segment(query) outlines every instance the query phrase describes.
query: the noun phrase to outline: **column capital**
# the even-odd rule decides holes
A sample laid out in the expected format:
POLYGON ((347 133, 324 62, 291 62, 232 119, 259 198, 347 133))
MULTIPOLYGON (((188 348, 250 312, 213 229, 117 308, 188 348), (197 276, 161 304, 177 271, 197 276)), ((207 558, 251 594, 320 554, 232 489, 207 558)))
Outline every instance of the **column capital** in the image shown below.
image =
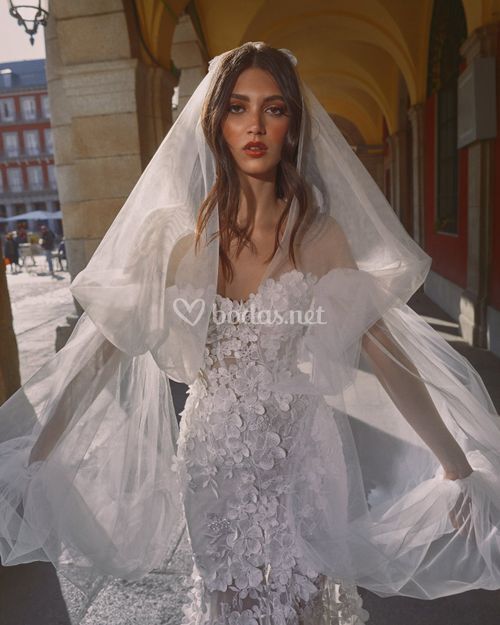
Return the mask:
POLYGON ((500 32, 500 22, 495 22, 477 28, 466 40, 462 45, 460 49, 461 55, 465 57, 468 65, 476 58, 481 57, 497 56, 498 50, 498 40, 500 32))
POLYGON ((409 117, 410 122, 414 123, 419 117, 423 116, 424 112, 424 103, 422 102, 418 102, 410 107, 407 111, 408 119, 409 117))

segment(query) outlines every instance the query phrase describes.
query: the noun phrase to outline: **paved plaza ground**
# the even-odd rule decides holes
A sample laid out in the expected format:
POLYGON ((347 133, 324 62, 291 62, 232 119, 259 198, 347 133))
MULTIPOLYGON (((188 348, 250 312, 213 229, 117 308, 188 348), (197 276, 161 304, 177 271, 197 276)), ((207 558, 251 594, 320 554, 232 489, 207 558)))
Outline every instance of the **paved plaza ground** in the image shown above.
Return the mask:
MULTIPOLYGON (((67 316, 75 312, 69 288, 69 275, 59 270, 54 277, 47 274, 43 257, 37 257, 37 266, 16 275, 7 275, 20 354, 22 381, 26 381, 54 351, 55 328, 65 322, 67 316)), ((81 621, 81 625, 179 625, 182 614, 181 607, 188 586, 189 556, 187 547, 184 541, 167 569, 154 572, 138 582, 115 581, 102 590, 81 621)), ((52 566, 44 563, 33 563, 28 565, 0 568, 0 625, 71 625, 76 622, 76 615, 85 609, 81 595, 65 580, 57 576, 52 566)), ((420 601, 403 598, 378 598, 370 593, 362 592, 366 607, 371 615, 369 625, 498 625, 500 621, 500 593, 478 591, 434 601, 420 601)), ((481 376, 500 411, 500 360, 487 351, 469 347, 460 337, 457 324, 435 305, 420 291, 410 300, 410 305, 450 341, 453 346, 470 360, 481 376)), ((177 397, 177 405, 182 404, 182 392, 177 397)))

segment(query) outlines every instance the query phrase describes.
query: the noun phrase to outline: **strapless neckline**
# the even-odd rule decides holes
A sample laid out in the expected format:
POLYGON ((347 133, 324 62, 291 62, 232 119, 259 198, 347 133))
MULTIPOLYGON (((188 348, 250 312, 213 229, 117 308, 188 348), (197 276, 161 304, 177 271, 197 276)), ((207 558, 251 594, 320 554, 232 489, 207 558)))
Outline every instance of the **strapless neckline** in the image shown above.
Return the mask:
POLYGON ((216 293, 216 299, 229 302, 235 304, 244 305, 248 303, 258 295, 263 287, 267 284, 272 283, 279 283, 284 277, 295 273, 305 277, 305 275, 302 271, 295 269, 291 269, 281 274, 277 279, 270 277, 261 282, 259 286, 255 292, 250 293, 246 299, 236 299, 216 293))

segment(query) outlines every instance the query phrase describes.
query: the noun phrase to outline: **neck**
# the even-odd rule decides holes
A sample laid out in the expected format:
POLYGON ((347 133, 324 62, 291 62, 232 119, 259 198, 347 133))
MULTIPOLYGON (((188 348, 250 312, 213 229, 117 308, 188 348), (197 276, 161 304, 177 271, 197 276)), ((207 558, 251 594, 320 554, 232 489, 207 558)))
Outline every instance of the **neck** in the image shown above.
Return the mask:
POLYGON ((275 227, 281 213, 284 207, 284 202, 276 197, 276 169, 266 177, 256 177, 245 175, 240 175, 240 197, 238 211, 238 219, 240 223, 244 224, 250 211, 254 208, 255 212, 254 228, 263 230, 275 227))

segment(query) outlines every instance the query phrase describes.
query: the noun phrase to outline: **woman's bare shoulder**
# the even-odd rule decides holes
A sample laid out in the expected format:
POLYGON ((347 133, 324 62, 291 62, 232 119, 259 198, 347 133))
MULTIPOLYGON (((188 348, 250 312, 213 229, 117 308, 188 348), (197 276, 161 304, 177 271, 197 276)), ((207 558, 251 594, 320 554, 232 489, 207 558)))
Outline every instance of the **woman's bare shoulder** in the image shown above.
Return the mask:
POLYGON ((311 242, 315 255, 319 255, 322 259, 322 264, 327 270, 340 267, 347 268, 357 268, 348 239, 344 230, 339 222, 331 214, 323 214, 318 225, 318 231, 317 235, 311 242))
POLYGON ((171 286, 175 284, 175 277, 179 264, 182 259, 188 252, 194 244, 195 240, 195 232, 188 232, 180 237, 175 243, 171 251, 168 263, 167 271, 166 284, 167 287, 171 286))

